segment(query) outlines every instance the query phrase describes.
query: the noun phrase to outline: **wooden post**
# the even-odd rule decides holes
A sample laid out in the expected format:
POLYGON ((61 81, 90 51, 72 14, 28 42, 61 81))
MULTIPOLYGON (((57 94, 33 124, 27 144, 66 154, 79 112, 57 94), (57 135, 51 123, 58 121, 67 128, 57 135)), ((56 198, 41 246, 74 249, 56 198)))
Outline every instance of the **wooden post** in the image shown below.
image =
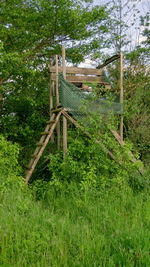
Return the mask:
POLYGON ((67 120, 65 116, 63 116, 63 150, 64 158, 65 158, 67 150, 67 120))
MULTIPOLYGON (((123 106, 123 55, 124 54, 120 53, 120 102, 123 106)), ((123 141, 123 115, 121 115, 120 126, 120 133, 121 141, 123 141)))
MULTIPOLYGON (((58 107, 59 103, 59 93, 58 89, 59 85, 59 79, 58 74, 59 76, 58 63, 58 55, 56 55, 56 104, 58 107)), ((60 119, 57 124, 57 129, 56 127, 57 135, 57 148, 59 151, 60 147, 60 119)))
MULTIPOLYGON (((67 118, 66 120, 65 116, 63 116, 63 148, 64 158, 65 158, 67 150, 67 118)), ((66 79, 66 71, 65 56, 65 47, 66 46, 62 45, 62 66, 64 79, 66 79)))
MULTIPOLYGON (((52 115, 51 109, 52 111, 53 105, 53 88, 54 84, 52 80, 51 79, 51 75, 52 75, 50 71, 50 119, 52 115)), ((54 134, 52 134, 51 138, 51 142, 53 145, 54 141, 54 134)), ((50 62, 50 67, 48 68, 51 68, 52 64, 52 62, 50 62)), ((53 153, 53 149, 51 149, 50 152, 53 153)))
POLYGON ((59 79, 58 74, 59 76, 58 63, 58 55, 56 55, 56 103, 58 107, 59 103, 59 93, 58 89, 59 85, 59 79))
POLYGON ((53 97, 56 95, 55 90, 55 83, 56 82, 52 81, 52 91, 53 97))
MULTIPOLYGON (((52 75, 50 71, 50 80, 49 94, 50 98, 49 104, 50 114, 50 118, 52 114, 51 111, 51 110, 53 107, 53 83, 51 79, 51 75, 52 75)), ((50 61, 49 72, 51 68, 52 64, 50 61)))
POLYGON ((62 62, 63 74, 65 80, 66 78, 66 70, 65 57, 65 47, 66 46, 62 45, 62 62))

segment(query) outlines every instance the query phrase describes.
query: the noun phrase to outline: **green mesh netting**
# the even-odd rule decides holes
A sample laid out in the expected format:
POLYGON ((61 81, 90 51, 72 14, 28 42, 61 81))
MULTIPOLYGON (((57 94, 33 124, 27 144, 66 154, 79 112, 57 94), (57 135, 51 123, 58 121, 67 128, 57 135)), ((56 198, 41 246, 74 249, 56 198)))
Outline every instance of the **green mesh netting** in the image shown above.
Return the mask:
POLYGON ((94 96, 95 95, 90 92, 86 92, 80 89, 71 83, 65 80, 62 74, 60 74, 59 77, 59 96, 61 105, 69 111, 76 119, 80 119, 86 116, 87 112, 99 113, 106 114, 113 112, 113 114, 121 114, 123 113, 123 109, 122 104, 115 102, 111 102, 107 100, 104 98, 96 97, 96 100, 94 96))

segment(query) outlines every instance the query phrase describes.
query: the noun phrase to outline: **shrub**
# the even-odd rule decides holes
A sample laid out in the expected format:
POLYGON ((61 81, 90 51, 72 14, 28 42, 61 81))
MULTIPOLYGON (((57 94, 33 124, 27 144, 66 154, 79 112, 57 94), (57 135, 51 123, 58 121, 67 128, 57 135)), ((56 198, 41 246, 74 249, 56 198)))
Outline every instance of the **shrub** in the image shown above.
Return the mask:
POLYGON ((19 148, 18 144, 13 144, 9 141, 7 141, 1 134, 0 137, 0 179, 5 179, 9 177, 10 176, 19 174, 20 170, 19 163, 18 165, 19 148))

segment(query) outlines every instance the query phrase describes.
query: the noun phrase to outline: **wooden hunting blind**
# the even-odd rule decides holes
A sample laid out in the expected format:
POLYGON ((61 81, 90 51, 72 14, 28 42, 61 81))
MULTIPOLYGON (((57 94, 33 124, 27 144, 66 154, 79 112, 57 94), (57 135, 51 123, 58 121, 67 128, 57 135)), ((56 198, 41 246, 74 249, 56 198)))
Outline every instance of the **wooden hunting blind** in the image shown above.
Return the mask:
MULTIPOLYGON (((49 141, 54 142, 54 131, 56 128, 57 138, 57 149, 60 149, 60 121, 61 115, 63 118, 63 152, 65 158, 67 151, 67 120, 71 121, 74 125, 80 128, 89 139, 90 137, 89 133, 85 132, 79 122, 78 117, 75 116, 75 112, 79 110, 82 99, 85 98, 85 91, 90 91, 89 88, 90 84, 95 83, 97 84, 99 88, 112 89, 109 83, 104 81, 103 73, 102 68, 116 59, 120 58, 120 103, 115 103, 116 110, 120 110, 121 107, 120 104, 123 104, 123 55, 116 55, 105 62, 101 65, 99 69, 89 68, 66 67, 65 56, 65 48, 63 44, 62 49, 62 66, 58 66, 58 55, 56 55, 56 62, 55 66, 50 65, 50 98, 49 102, 50 108, 50 118, 47 124, 45 130, 41 134, 40 141, 36 144, 36 148, 26 169, 26 176, 25 183, 29 183, 28 182, 39 160, 42 155, 45 148, 49 141)), ((121 145, 124 145, 123 138, 123 114, 119 113, 121 114, 120 131, 120 137, 117 132, 113 131, 111 132, 117 140, 121 145)), ((103 145, 103 148, 112 159, 115 159, 114 155, 108 150, 103 145)), ((105 105, 104 101, 98 100, 101 102, 96 102, 97 106, 101 105, 105 111, 105 105)), ((132 154, 133 161, 136 160, 132 154)), ((99 141, 95 141, 101 145, 99 141)))

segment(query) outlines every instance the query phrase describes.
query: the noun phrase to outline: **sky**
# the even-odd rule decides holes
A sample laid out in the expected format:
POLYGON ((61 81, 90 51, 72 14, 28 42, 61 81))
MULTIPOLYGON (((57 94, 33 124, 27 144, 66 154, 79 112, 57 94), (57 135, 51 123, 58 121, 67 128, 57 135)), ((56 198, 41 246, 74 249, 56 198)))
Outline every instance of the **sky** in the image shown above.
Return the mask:
MULTIPOLYGON (((144 15, 148 10, 150 13, 150 0, 130 0, 131 3, 135 3, 138 7, 142 13, 144 15)), ((106 4, 112 0, 94 0, 94 3, 99 5, 100 4, 106 4)), ((122 2, 128 2, 123 0, 122 0, 122 2)))
MULTIPOLYGON (((127 24, 129 25, 129 29, 127 33, 128 36, 131 41, 130 48, 131 50, 135 48, 134 47, 144 40, 144 38, 142 35, 143 28, 140 25, 140 18, 139 20, 140 15, 145 16, 147 12, 150 12, 150 0, 121 0, 123 4, 130 1, 129 6, 131 9, 131 10, 126 18, 127 24), (133 7, 133 4, 135 4, 140 13, 138 15, 137 12, 131 7, 133 7), (131 25, 133 21, 134 17, 134 13, 136 13, 135 22, 134 20, 134 25, 131 25)), ((80 64, 79 68, 80 67, 95 67, 97 64, 89 59, 86 59, 84 63, 80 64)), ((97 5, 104 5, 111 1, 112 0, 94 0, 94 4, 97 5)), ((118 0, 115 1, 118 2, 118 0)))
MULTIPOLYGON (((128 34, 130 39, 132 39, 131 48, 134 48, 139 43, 144 40, 144 37, 142 35, 143 28, 140 25, 140 15, 145 16, 147 12, 150 12, 150 0, 121 0, 122 4, 123 5, 128 2, 128 4, 131 9, 131 10, 125 20, 129 26, 128 34), (137 13, 133 7, 133 4, 135 4, 135 8, 137 8, 138 9, 140 13, 138 15, 137 13), (132 25, 132 24, 134 17, 134 13, 136 17, 135 18, 134 25, 132 25)), ((108 3, 112 1, 110 0, 94 0, 94 4, 99 5, 103 5, 108 3)), ((120 1, 116 0, 115 3, 119 2, 120 1)), ((128 8, 123 9, 126 11, 127 9, 128 8)))

